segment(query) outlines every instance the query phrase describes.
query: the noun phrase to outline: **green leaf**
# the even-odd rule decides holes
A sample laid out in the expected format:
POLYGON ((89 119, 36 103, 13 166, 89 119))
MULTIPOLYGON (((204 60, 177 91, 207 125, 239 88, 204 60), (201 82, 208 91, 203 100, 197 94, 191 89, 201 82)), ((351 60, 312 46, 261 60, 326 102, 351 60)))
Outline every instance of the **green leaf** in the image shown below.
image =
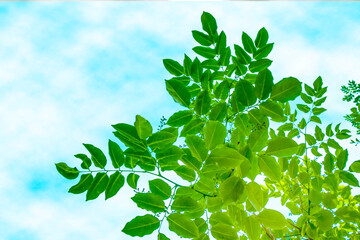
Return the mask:
POLYGON ((319 106, 323 104, 326 100, 327 97, 324 97, 314 102, 315 107, 316 106, 319 106))
POLYGON ((191 152, 192 156, 193 156, 197 159, 202 163, 206 158, 208 154, 208 150, 205 145, 204 141, 198 136, 192 135, 188 135, 186 138, 185 142, 189 148, 191 152))
POLYGON ((305 139, 306 141, 310 146, 316 144, 316 140, 313 136, 309 134, 305 134, 305 139))
POLYGON ((191 75, 192 79, 196 82, 200 82, 201 77, 203 70, 201 66, 200 60, 196 57, 193 62, 191 68, 191 75))
POLYGON ((213 149, 220 144, 223 144, 225 140, 225 138, 227 134, 226 127, 221 123, 217 121, 208 121, 205 126, 204 130, 205 136, 205 141, 207 148, 207 149, 211 150, 213 149))
POLYGON ((161 233, 159 233, 158 236, 157 240, 171 240, 167 237, 165 237, 167 236, 161 233))
POLYGON ((337 157, 336 166, 341 170, 343 170, 345 168, 348 158, 348 150, 346 149, 344 150, 342 150, 337 157))
POLYGON ((360 213, 356 210, 353 208, 349 206, 344 206, 340 208, 335 212, 336 216, 342 219, 347 222, 358 222, 360 219, 360 213))
POLYGON ((248 138, 248 144, 250 148, 253 152, 258 152, 262 150, 267 144, 268 136, 268 132, 266 129, 262 129, 260 130, 259 130, 251 132, 248 138))
POLYGON ((184 69, 182 65, 181 67, 181 64, 174 60, 170 59, 163 59, 163 63, 165 67, 169 73, 176 76, 180 76, 184 73, 184 69))
POLYGON ((300 96, 303 101, 308 104, 314 103, 313 102, 313 101, 311 97, 304 93, 301 93, 300 96))
POLYGON ((358 161, 355 161, 350 165, 349 170, 352 172, 360 173, 360 160, 356 160, 358 161))
POLYGON ((237 95, 237 100, 244 106, 248 106, 253 105, 256 101, 257 99, 255 95, 255 89, 253 85, 247 81, 243 80, 239 80, 235 87, 236 97, 237 95))
POLYGON ((75 185, 70 188, 68 192, 71 193, 75 194, 79 194, 84 192, 89 189, 93 180, 93 176, 90 174, 85 174, 81 175, 80 181, 75 185))
POLYGON ((160 179, 149 180, 149 187, 151 192, 159 196, 164 200, 168 199, 171 195, 171 188, 167 183, 160 179))
POLYGON ((183 127, 183 129, 180 134, 181 137, 185 137, 186 135, 195 134, 199 133, 202 128, 203 128, 204 122, 200 119, 197 118, 192 120, 183 127))
POLYGON ((125 160, 123 151, 121 149, 118 144, 110 140, 109 139, 108 145, 110 158, 112 162, 113 167, 115 168, 119 168, 124 164, 125 160))
POLYGON ((213 106, 209 115, 209 120, 212 120, 222 122, 224 119, 226 115, 227 109, 227 104, 223 102, 219 102, 213 106))
POLYGON ((274 157, 266 155, 262 155, 258 157, 258 159, 259 167, 261 171, 262 172, 273 181, 279 182, 281 180, 281 176, 280 167, 278 163, 276 161, 274 157))
POLYGON ((332 209, 336 207, 337 205, 337 195, 330 193, 323 193, 323 198, 322 196, 323 202, 322 202, 324 206, 325 207, 329 209, 332 209))
MULTIPOLYGON (((186 153, 186 155, 182 157, 181 161, 188 167, 193 170, 195 170, 197 171, 201 168, 203 164, 203 160, 197 158, 192 155, 192 153, 189 148, 184 148, 184 150, 186 153)), ((204 143, 200 137, 199 145, 197 147, 195 146, 191 146, 199 149, 192 150, 195 152, 193 154, 200 154, 200 152, 204 151, 205 148, 206 152, 207 155, 207 151, 204 143), (203 148, 202 150, 200 149, 203 148)), ((197 141, 196 139, 194 143, 192 141, 192 144, 196 144, 196 140, 197 141)), ((200 157, 202 156, 197 156, 200 157)), ((204 154, 203 152, 202 154, 204 154)))
POLYGON ((322 131, 320 127, 316 126, 315 129, 315 136, 318 141, 322 141, 324 139, 325 135, 322 131))
POLYGON ((242 34, 242 42, 245 50, 249 53, 254 53, 256 50, 256 48, 253 41, 249 35, 244 32, 242 34))
POLYGON ((237 201, 243 193, 245 188, 245 186, 244 181, 240 178, 235 176, 231 176, 221 183, 219 187, 219 194, 225 204, 227 202, 229 203, 233 203, 237 201))
POLYGON ((171 96, 173 97, 174 101, 179 103, 180 104, 185 107, 188 107, 190 103, 190 93, 189 91, 183 83, 177 80, 173 80, 169 79, 171 80, 165 80, 166 84, 166 89, 171 96))
POLYGON ((261 100, 263 100, 269 97, 270 92, 271 93, 273 85, 273 77, 271 71, 267 69, 260 71, 256 77, 255 86, 255 96, 261 100))
POLYGON ((185 216, 185 215, 177 213, 171 213, 167 218, 167 220, 169 224, 169 230, 173 231, 174 232, 179 236, 185 238, 194 238, 199 236, 199 232, 197 227, 195 223, 185 216))
POLYGON ((190 182, 194 181, 196 177, 195 171, 185 166, 179 166, 174 170, 176 174, 182 178, 183 179, 190 182))
POLYGON ((268 44, 261 48, 255 51, 255 53, 253 55, 254 59, 259 60, 264 58, 268 56, 272 50, 274 45, 274 43, 269 43, 271 44, 268 44))
POLYGON ((321 124, 322 122, 320 118, 316 116, 311 116, 310 119, 310 121, 321 124))
POLYGON ((166 124, 173 127, 180 127, 184 125, 190 121, 193 117, 193 112, 190 110, 182 110, 184 111, 179 111, 173 114, 168 120, 166 124))
POLYGON ((214 43, 214 42, 211 37, 204 33, 199 31, 194 30, 193 32, 192 30, 192 35, 195 40, 196 41, 200 44, 204 46, 209 46, 214 43))
POLYGON ((251 57, 246 53, 244 49, 239 46, 235 44, 234 46, 235 52, 236 55, 238 59, 241 64, 245 64, 245 65, 250 63, 251 61, 251 57))
POLYGON ((138 135, 135 127, 131 125, 122 123, 118 123, 120 124, 112 125, 115 130, 114 135, 122 142, 128 147, 130 147, 134 149, 146 150, 147 149, 144 143, 139 137, 138 135))
POLYGON ((301 83, 300 81, 295 78, 291 77, 287 78, 285 78, 280 81, 273 86, 271 94, 271 99, 274 100, 282 102, 293 100, 298 96, 299 96, 302 90, 301 83))
POLYGON ((107 162, 106 158, 103 152, 98 148, 90 144, 83 144, 87 150, 88 150, 91 155, 91 158, 95 166, 99 168, 104 168, 107 162))
POLYGON ((123 187, 125 180, 124 176, 119 172, 114 172, 110 177, 105 193, 105 200, 110 198, 116 195, 119 190, 123 187))
POLYGON ((359 182, 355 176, 353 174, 346 171, 340 171, 339 174, 340 179, 341 179, 346 183, 352 186, 360 187, 359 186, 359 182))
POLYGON ((316 216, 316 221, 319 228, 321 230, 325 232, 331 229, 332 229, 334 222, 334 217, 331 211, 327 210, 321 210, 320 212, 316 213, 315 218, 316 216))
POLYGON ((269 209, 264 209, 263 211, 258 214, 256 218, 266 227, 276 230, 279 229, 279 230, 283 229, 286 225, 287 223, 285 217, 279 212, 275 210, 269 209))
POLYGON ((139 177, 140 176, 134 173, 130 173, 127 177, 127 179, 126 180, 129 186, 134 189, 137 189, 137 184, 139 177))
POLYGON ((209 93, 207 90, 203 90, 205 91, 200 92, 196 98, 195 103, 195 108, 194 106, 196 113, 198 113, 199 115, 203 115, 207 113, 210 109, 211 97, 210 99, 209 93))
POLYGON ((179 197, 175 198, 175 199, 171 206, 171 209, 179 212, 186 211, 194 211, 199 209, 200 207, 199 203, 197 201, 190 197, 186 196, 181 196, 183 197, 179 197))
POLYGON ((269 36, 267 31, 264 27, 262 28, 258 31, 255 41, 255 43, 256 47, 261 48, 265 46, 268 40, 269 36))
POLYGON ((219 70, 220 66, 219 62, 217 60, 213 59, 208 59, 204 61, 201 64, 202 67, 206 69, 210 69, 215 71, 218 70, 219 70))
POLYGON ((216 19, 209 13, 204 11, 201 16, 201 21, 203 30, 209 34, 211 36, 213 36, 217 34, 217 28, 216 19))
POLYGON ((165 209, 165 204, 164 202, 160 196, 153 193, 136 193, 134 197, 131 198, 137 205, 139 208, 154 212, 155 213, 163 212, 165 209))
POLYGON ((214 226, 212 226, 211 231, 212 236, 216 239, 227 240, 237 240, 238 238, 237 231, 229 225, 227 224, 221 223, 219 223, 214 226))
POLYGON ((101 172, 97 173, 92 183, 87 192, 86 197, 86 201, 96 199, 99 195, 105 191, 109 181, 109 178, 107 174, 105 173, 99 173, 101 172))
POLYGON ((278 122, 282 122, 286 121, 287 118, 284 116, 283 109, 279 104, 269 99, 265 102, 261 103, 259 107, 263 114, 272 118, 272 120, 278 122))
POLYGON ((226 42, 226 38, 227 38, 225 33, 226 32, 222 31, 221 32, 216 43, 215 50, 217 54, 218 55, 225 52, 226 50, 226 46, 227 46, 226 42))
POLYGON ((319 115, 327 110, 325 108, 321 108, 315 107, 312 109, 312 113, 315 115, 319 115))
POLYGON ((142 237, 150 234, 160 227, 160 223, 159 219, 149 214, 147 214, 143 216, 138 216, 131 220, 130 222, 126 223, 125 227, 122 230, 124 233, 133 237, 135 236, 142 237))
POLYGON ((261 231, 261 227, 259 221, 253 216, 248 216, 250 217, 246 218, 244 223, 245 227, 245 231, 249 240, 260 240, 261 231))
POLYGON ((323 82, 321 76, 319 76, 313 83, 314 90, 317 92, 321 90, 323 82))
POLYGON ((192 239, 195 240, 210 240, 209 236, 204 233, 203 233, 201 234, 200 235, 200 236, 196 238, 192 239))
POLYGON ((306 106, 308 105, 300 104, 298 104, 296 105, 299 110, 305 113, 307 113, 311 110, 310 107, 306 106))
POLYGON ((208 229, 208 225, 206 221, 202 218, 196 218, 194 221, 197 226, 199 230, 199 233, 206 233, 204 232, 208 229))
POLYGON ((79 170, 75 167, 74 168, 70 168, 66 163, 62 162, 54 164, 56 165, 56 167, 57 171, 64 177, 68 179, 73 179, 77 178, 79 174, 79 170))
POLYGON ((178 135, 177 128, 169 127, 171 128, 166 128, 160 131, 153 134, 152 136, 148 138, 147 143, 150 148, 154 151, 157 149, 162 149, 168 147, 168 146, 173 144, 177 139, 178 135))
POLYGON ((239 152, 232 148, 227 147, 223 145, 224 146, 218 146, 217 148, 213 149, 207 161, 208 161, 209 164, 214 164, 220 167, 230 168, 234 168, 239 166, 240 165, 242 161, 246 160, 247 162, 247 158, 240 154, 239 152))
POLYGON ((219 99, 226 100, 228 97, 230 89, 229 84, 227 81, 224 81, 220 83, 215 89, 214 93, 215 97, 219 99))
POLYGON ((242 112, 245 108, 240 102, 238 99, 236 91, 234 91, 231 96, 231 103, 232 111, 235 113, 242 112))
POLYGON ((81 160, 82 160, 81 167, 81 168, 85 169, 89 169, 92 163, 90 159, 87 155, 83 154, 77 154, 73 156, 81 160))
POLYGON ((199 55, 205 58, 211 59, 215 57, 216 55, 216 53, 214 49, 208 47, 198 46, 191 49, 193 50, 193 51, 199 55))
MULTIPOLYGON (((184 73, 186 76, 190 76, 191 75, 191 71, 192 61, 185 53, 184 55, 183 65, 184 67, 184 73)), ((184 85, 188 85, 190 81, 190 78, 188 77, 182 78, 184 77, 179 77, 178 79, 183 81, 184 85)))
POLYGON ((134 124, 137 131, 138 135, 140 138, 141 139, 145 139, 152 135, 152 127, 149 121, 142 117, 143 116, 137 115, 136 114, 136 119, 135 124, 134 124))
POLYGON ((292 155, 297 153, 299 145, 298 147, 298 145, 295 141, 290 138, 284 137, 278 137, 274 139, 269 141, 267 150, 266 151, 267 154, 273 155, 279 157, 291 157, 292 155))
POLYGON ((252 73, 259 72, 266 69, 267 68, 272 64, 272 60, 267 59, 263 58, 265 59, 255 60, 257 61, 252 61, 249 66, 249 69, 252 73))
POLYGON ((263 192, 260 185, 254 182, 249 182, 246 186, 246 191, 248 199, 253 206, 256 210, 256 211, 260 211, 265 205, 266 202, 265 201, 263 192))

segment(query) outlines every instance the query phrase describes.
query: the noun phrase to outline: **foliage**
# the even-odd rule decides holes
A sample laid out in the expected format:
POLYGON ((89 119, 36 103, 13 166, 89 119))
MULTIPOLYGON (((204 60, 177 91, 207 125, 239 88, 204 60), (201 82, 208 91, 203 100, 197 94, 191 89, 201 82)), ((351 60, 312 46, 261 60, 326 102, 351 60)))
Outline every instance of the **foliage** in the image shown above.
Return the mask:
POLYGON ((360 162, 356 161, 348 168, 348 150, 341 147, 339 140, 350 138, 349 130, 340 129, 340 125, 322 125, 321 115, 326 109, 322 107, 327 89, 319 76, 310 87, 292 76, 275 81, 269 68, 273 62, 267 58, 275 44, 268 42, 269 35, 265 28, 260 29, 254 41, 247 33, 242 33, 241 44, 233 46, 234 51, 228 46, 225 33, 218 31, 216 21, 211 14, 204 12, 201 17, 203 31, 192 31, 193 38, 201 45, 192 49, 199 56, 192 59, 186 55, 181 63, 171 59, 163 59, 164 66, 173 77, 165 81, 166 88, 171 97, 184 108, 170 116, 167 121, 163 118, 156 133, 147 119, 137 115, 134 125, 122 123, 113 125, 115 135, 127 148, 123 150, 117 143, 109 140, 109 158, 98 148, 90 144, 84 144, 90 155, 80 154, 74 156, 80 160, 81 170, 63 163, 56 164, 59 173, 70 180, 81 176, 78 183, 68 191, 77 194, 86 192, 86 200, 95 199, 105 191, 105 199, 115 196, 125 184, 134 189, 135 195, 131 198, 138 207, 144 210, 145 214, 134 218, 125 225, 122 231, 131 236, 145 236, 158 230, 158 240, 170 239, 163 234, 162 223, 167 220, 170 229, 180 237, 201 240, 213 238, 220 240, 245 239, 343 239, 347 238, 358 239, 360 216, 359 207, 360 195, 352 196, 352 189, 360 186, 355 173, 360 173, 360 162), (278 210, 268 208, 267 204, 271 198, 277 198, 291 213, 286 216, 278 210), (141 191, 136 184, 143 175, 153 176, 146 190, 141 191), (182 179, 175 181, 168 173, 174 173, 182 179))
MULTIPOLYGON (((360 134, 360 94, 360 84, 357 84, 354 80, 350 80, 352 81, 349 81, 347 86, 342 86, 341 90, 343 91, 345 95, 343 99, 343 100, 349 102, 351 101, 356 105, 350 109, 352 113, 345 115, 345 119, 351 123, 353 127, 357 128, 357 134, 360 134)), ((356 144, 356 145, 360 143, 360 140, 356 138, 356 139, 351 141, 351 142, 356 144)))

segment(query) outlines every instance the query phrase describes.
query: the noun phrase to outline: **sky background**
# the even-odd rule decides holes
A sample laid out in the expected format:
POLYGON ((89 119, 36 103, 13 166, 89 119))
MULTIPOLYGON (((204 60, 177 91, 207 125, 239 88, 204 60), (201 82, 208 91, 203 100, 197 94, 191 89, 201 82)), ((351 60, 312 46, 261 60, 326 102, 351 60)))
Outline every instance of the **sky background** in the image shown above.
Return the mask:
MULTIPOLYGON (((291 76, 309 84, 320 75, 329 89, 324 122, 344 122, 343 117, 351 106, 341 101, 340 87, 352 79, 360 81, 360 2, 103 2, 0 2, 0 203, 0 226, 1 238, 9 240, 118 239, 126 240, 135 239, 121 233, 124 224, 138 214, 143 215, 145 211, 138 210, 129 198, 134 194, 127 186, 115 197, 104 202, 102 194, 96 201, 85 202, 85 194, 75 195, 67 193, 68 189, 78 181, 66 180, 56 172, 54 163, 64 161, 74 166, 79 163, 72 155, 86 152, 81 143, 90 143, 107 150, 108 138, 114 140, 111 124, 123 122, 132 124, 137 113, 151 121, 155 129, 162 115, 168 117, 180 108, 165 91, 164 79, 171 77, 162 66, 162 58, 171 58, 182 62, 184 52, 191 57, 195 56, 191 49, 196 44, 191 35, 191 30, 201 29, 200 17, 203 10, 210 12, 217 18, 218 27, 227 33, 228 43, 239 44, 243 30, 254 38, 261 27, 266 27, 270 35, 270 41, 276 43, 270 57, 274 61, 271 67, 275 80, 291 76)), ((357 161, 353 153, 350 158, 357 161)), ((145 239, 156 239, 154 235, 145 239)))

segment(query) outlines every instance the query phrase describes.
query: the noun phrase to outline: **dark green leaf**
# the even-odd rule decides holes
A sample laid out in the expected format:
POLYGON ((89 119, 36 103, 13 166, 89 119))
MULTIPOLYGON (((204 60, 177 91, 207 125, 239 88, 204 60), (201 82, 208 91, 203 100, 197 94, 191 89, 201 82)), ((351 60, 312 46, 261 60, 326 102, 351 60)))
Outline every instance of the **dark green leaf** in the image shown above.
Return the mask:
POLYGON ((91 155, 92 162, 93 162, 96 167, 100 168, 104 168, 106 164, 107 161, 105 156, 103 152, 98 148, 90 144, 83 144, 87 150, 88 150, 91 155))
POLYGON ((167 220, 169 224, 169 229, 177 234, 178 236, 186 238, 194 238, 199 236, 199 232, 197 227, 195 223, 185 216, 185 215, 177 213, 171 213, 167 218, 167 220))
POLYGON ((168 146, 173 144, 177 139, 178 135, 177 128, 169 127, 171 128, 166 128, 160 131, 153 134, 152 136, 148 138, 147 143, 150 148, 154 151, 157 149, 162 149, 168 147, 168 146))
POLYGON ((234 91, 231 96, 231 104, 232 110, 235 114, 236 113, 243 111, 245 108, 238 99, 236 91, 234 91))
POLYGON ((256 48, 253 41, 249 35, 244 32, 242 34, 242 42, 245 50, 249 53, 254 53, 256 50, 256 48))
POLYGON ((118 191, 122 188, 125 182, 125 179, 123 175, 119 172, 114 172, 110 177, 105 193, 105 199, 111 198, 112 197, 116 195, 118 191))
POLYGON ((244 106, 248 106, 253 105, 256 101, 257 99, 255 95, 255 89, 253 85, 247 81, 243 80, 239 80, 235 87, 236 97, 237 95, 237 100, 244 106))
POLYGON ((118 144, 110 140, 109 140, 108 144, 110 159, 111 157, 112 164, 114 168, 119 168, 124 164, 125 160, 123 151, 121 149, 118 144))
POLYGON ((316 116, 311 116, 310 119, 310 121, 321 124, 322 123, 320 118, 316 116))
POLYGON ((301 93, 300 96, 303 101, 308 104, 314 103, 313 102, 312 98, 304 93, 301 93))
POLYGON ((196 57, 193 62, 191 68, 191 75, 192 79, 196 82, 200 82, 201 76, 203 71, 201 65, 200 60, 196 57))
POLYGON ((285 102, 290 100, 294 100, 297 96, 299 96, 302 90, 301 83, 300 81, 295 78, 291 77, 287 78, 285 78, 280 81, 273 86, 271 94, 271 99, 276 100, 281 102, 285 102))
POLYGON ((208 59, 204 61, 201 64, 202 67, 206 69, 210 69, 215 71, 219 69, 220 67, 220 65, 218 61, 214 59, 208 59))
POLYGON ((211 97, 210 99, 209 93, 207 90, 203 90, 205 91, 200 92, 196 98, 195 103, 195 111, 200 115, 206 114, 209 111, 210 107, 211 97))
POLYGON ((140 176, 134 173, 130 173, 127 177, 127 179, 126 180, 129 186, 134 189, 137 189, 137 184, 139 177, 140 176))
POLYGON ((341 179, 346 183, 352 186, 359 187, 359 182, 355 176, 353 174, 346 171, 340 171, 339 174, 340 179, 341 179))
POLYGON ((177 80, 165 80, 166 84, 166 88, 168 92, 173 98, 175 102, 177 102, 183 106, 188 107, 190 103, 190 95, 189 91, 183 83, 177 80))
POLYGON ((268 56, 272 50, 274 45, 274 43, 269 43, 271 44, 268 44, 261 48, 255 51, 255 53, 253 55, 254 59, 259 60, 264 58, 268 56))
POLYGON ((167 124, 168 125, 174 127, 180 127, 184 125, 190 121, 193 117, 193 112, 190 110, 182 110, 184 111, 179 111, 175 113, 168 119, 167 124))
POLYGON ((142 216, 138 216, 126 224, 122 231, 126 234, 134 237, 135 236, 143 237, 143 236, 151 234, 154 231, 159 228, 160 224, 160 220, 155 217, 149 214, 142 216))
POLYGON ((72 168, 69 167, 66 163, 62 162, 54 164, 56 165, 56 167, 57 171, 64 177, 68 179, 74 179, 78 177, 79 173, 78 169, 76 167, 72 168))
MULTIPOLYGON (((192 61, 185 53, 184 55, 184 59, 183 63, 184 67, 184 73, 186 76, 190 76, 191 75, 191 71, 192 61)), ((187 77, 182 79, 186 79, 186 82, 182 82, 185 84, 183 85, 188 85, 190 81, 191 80, 187 77)), ((180 76, 179 78, 181 78, 180 76)))
POLYGON ((219 99, 226 100, 228 97, 230 89, 229 84, 227 81, 224 81, 220 83, 215 89, 214 93, 215 97, 219 99))
POLYGON ((191 49, 193 50, 193 51, 199 55, 205 58, 210 58, 210 59, 215 57, 216 55, 216 53, 214 49, 208 47, 198 46, 191 49))
POLYGON ((259 72, 256 78, 255 85, 255 96, 261 100, 268 98, 272 90, 273 84, 273 77, 271 71, 267 69, 264 70, 259 72))
POLYGON ((89 189, 93 180, 93 176, 90 174, 85 174, 81 175, 80 181, 77 184, 73 186, 69 189, 69 193, 78 194, 82 193, 89 189))
POLYGON ((87 192, 86 197, 86 201, 96 199, 99 195, 105 191, 109 181, 109 178, 107 174, 105 173, 99 173, 101 172, 97 173, 92 183, 87 192))
POLYGON ((348 160, 348 150, 346 149, 344 150, 343 150, 338 154, 336 162, 336 166, 341 170, 343 170, 345 167, 348 160))
POLYGON ((218 55, 225 52, 226 50, 226 33, 225 35, 224 31, 221 31, 220 35, 219 36, 217 43, 216 41, 215 51, 217 55, 218 55))
POLYGON ((305 139, 306 141, 310 146, 316 144, 316 140, 312 135, 306 134, 305 135, 305 139))
POLYGON ((213 36, 217 34, 217 26, 215 18, 209 13, 204 11, 201 16, 201 21, 203 30, 209 34, 211 36, 213 36))
POLYGON ((258 31, 255 41, 255 43, 256 47, 261 48, 265 46, 268 40, 269 36, 267 31, 264 27, 262 28, 258 31))
POLYGON ((85 169, 89 169, 92 163, 90 159, 87 155, 83 154, 75 154, 77 155, 73 155, 77 158, 82 160, 81 167, 81 168, 85 169))
POLYGON ((235 44, 234 46, 235 52, 236 55, 238 59, 241 64, 245 64, 245 65, 250 63, 251 61, 251 57, 247 54, 243 48, 235 44))
POLYGON ((167 237, 165 237, 167 236, 161 233, 159 233, 158 236, 157 240, 171 240, 167 237))
POLYGON ((213 106, 209 115, 209 120, 212 120, 222 122, 226 115, 227 107, 226 103, 222 102, 219 102, 213 106))
POLYGON ((224 52, 220 53, 219 62, 221 66, 228 66, 230 61, 231 51, 230 47, 227 47, 224 52))
POLYGON ((355 161, 350 165, 349 170, 352 172, 360 173, 360 160, 356 160, 358 161, 355 161))
POLYGON ((146 146, 142 140, 140 139, 138 135, 135 127, 131 125, 122 123, 118 123, 120 124, 112 125, 116 131, 114 134, 117 138, 127 146, 132 148, 134 149, 147 150, 146 146))
POLYGON ((170 59, 163 59, 163 63, 165 67, 169 73, 176 76, 180 76, 184 73, 184 69, 182 65, 181 67, 181 64, 174 60, 170 59))
POLYGON ((323 82, 321 76, 319 76, 313 83, 314 90, 317 92, 321 90, 323 82))
POLYGON ((209 46, 214 43, 213 39, 209 36, 206 34, 199 31, 194 30, 193 32, 192 30, 192 35, 195 40, 200 44, 204 46, 209 46))
POLYGON ((325 108, 321 108, 315 107, 312 109, 312 113, 315 115, 319 115, 327 110, 325 108))
POLYGON ((259 72, 266 69, 267 68, 272 64, 272 61, 268 59, 264 59, 266 58, 255 61, 252 61, 249 66, 249 69, 252 73, 259 72))
POLYGON ((134 124, 137 131, 138 135, 140 138, 141 139, 145 139, 152 135, 152 127, 149 121, 139 115, 136 115, 136 120, 134 124))
POLYGON ((308 105, 300 104, 298 104, 296 105, 299 110, 305 113, 308 113, 310 111, 310 107, 306 106, 308 105))
POLYGON ((206 142, 207 149, 211 150, 213 149, 220 144, 223 144, 225 140, 225 138, 227 134, 226 127, 221 123, 217 121, 208 121, 205 126, 204 130, 205 136, 205 144, 206 142))
POLYGON ((327 97, 324 97, 314 102, 315 107, 316 106, 318 106, 323 105, 321 104, 325 102, 327 97))
POLYGON ((135 196, 131 198, 137 205, 139 208, 154 212, 155 213, 162 212, 165 210, 165 206, 164 202, 161 197, 152 193, 136 193, 136 195, 135 196))

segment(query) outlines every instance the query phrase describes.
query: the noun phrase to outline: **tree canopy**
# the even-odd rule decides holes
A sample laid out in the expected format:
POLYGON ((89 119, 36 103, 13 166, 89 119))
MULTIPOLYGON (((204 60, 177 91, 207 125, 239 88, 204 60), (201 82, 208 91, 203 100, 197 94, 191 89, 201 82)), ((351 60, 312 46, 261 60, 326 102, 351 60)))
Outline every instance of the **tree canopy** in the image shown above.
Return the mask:
MULTIPOLYGON (((67 179, 81 178, 68 192, 75 194, 86 193, 86 200, 95 200, 104 192, 105 200, 114 197, 126 183, 135 193, 131 199, 145 213, 127 222, 122 230, 126 235, 143 237, 157 231, 157 240, 170 239, 163 233, 162 222, 167 221, 170 230, 180 237, 199 240, 214 238, 218 240, 257 239, 359 239, 360 214, 359 209, 360 195, 354 195, 353 189, 360 187, 356 174, 360 172, 360 161, 348 163, 349 155, 348 150, 341 146, 343 140, 351 137, 349 130, 340 128, 340 124, 324 123, 321 114, 327 110, 323 107, 327 90, 321 77, 317 77, 311 86, 306 84, 291 76, 275 80, 270 69, 272 62, 268 57, 275 45, 269 41, 269 34, 265 28, 261 28, 254 39, 243 31, 240 43, 229 47, 225 32, 219 30, 215 18, 208 11, 201 14, 202 31, 192 30, 192 36, 199 45, 191 49, 198 55, 193 59, 185 54, 182 62, 171 59, 164 59, 163 64, 172 77, 165 81, 166 89, 175 102, 184 108, 163 120, 156 132, 150 122, 140 115, 136 115, 134 124, 123 123, 113 124, 114 135, 123 144, 108 140, 108 156, 100 149, 90 144, 84 144, 88 154, 81 153, 74 156, 79 160, 77 167, 70 167, 64 162, 56 164, 57 171, 67 179), (279 209, 270 209, 267 204, 271 198, 278 199, 280 204, 288 209, 290 214, 285 216, 279 209), (137 182, 145 175, 152 177, 145 190, 138 189, 137 182), (172 172, 183 180, 178 181, 170 177, 172 172)), ((342 89, 347 94, 351 94, 351 87, 342 89)))

